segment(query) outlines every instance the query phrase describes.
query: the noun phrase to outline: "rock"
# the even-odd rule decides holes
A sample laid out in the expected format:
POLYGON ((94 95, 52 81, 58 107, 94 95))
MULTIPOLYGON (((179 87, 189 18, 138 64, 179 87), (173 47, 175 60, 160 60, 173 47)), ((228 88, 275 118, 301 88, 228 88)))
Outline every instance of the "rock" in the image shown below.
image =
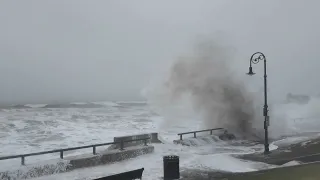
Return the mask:
POLYGON ((226 130, 224 133, 225 134, 219 135, 219 138, 222 140, 232 140, 236 139, 235 135, 227 132, 226 130))

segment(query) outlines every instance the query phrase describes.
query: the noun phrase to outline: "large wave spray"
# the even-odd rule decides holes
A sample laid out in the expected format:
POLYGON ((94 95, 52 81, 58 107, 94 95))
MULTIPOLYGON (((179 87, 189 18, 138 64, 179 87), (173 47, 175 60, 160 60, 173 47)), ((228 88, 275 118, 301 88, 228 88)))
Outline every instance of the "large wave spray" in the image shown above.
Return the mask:
MULTIPOLYGON (((156 89, 163 89, 161 96, 149 95, 148 99, 152 105, 161 106, 167 106, 187 98, 194 112, 201 115, 201 120, 203 120, 203 125, 208 128, 223 127, 245 138, 251 137, 255 136, 261 132, 261 128, 257 129, 256 109, 254 105, 254 95, 248 92, 245 85, 232 71, 230 66, 233 62, 233 57, 234 53, 233 49, 222 45, 213 41, 204 41, 197 44, 192 54, 188 57, 180 58, 174 62, 170 70, 169 75, 166 79, 161 88, 156 89)), ((169 124, 174 120, 171 116, 169 124)))

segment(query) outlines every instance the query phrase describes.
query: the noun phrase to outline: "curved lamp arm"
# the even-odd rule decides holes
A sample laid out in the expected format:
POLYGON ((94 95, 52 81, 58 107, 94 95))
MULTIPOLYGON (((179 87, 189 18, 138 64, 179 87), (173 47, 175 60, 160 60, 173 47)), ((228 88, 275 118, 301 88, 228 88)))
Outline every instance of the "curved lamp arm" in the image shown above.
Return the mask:
POLYGON ((254 73, 252 68, 252 64, 256 64, 260 62, 260 59, 262 62, 262 60, 266 61, 266 58, 264 54, 260 52, 258 52, 254 53, 251 57, 249 62, 250 64, 249 68, 249 72, 246 74, 250 75, 254 75, 256 73, 254 73), (260 56, 255 56, 258 55, 260 56), (257 58, 254 58, 255 57, 257 58))

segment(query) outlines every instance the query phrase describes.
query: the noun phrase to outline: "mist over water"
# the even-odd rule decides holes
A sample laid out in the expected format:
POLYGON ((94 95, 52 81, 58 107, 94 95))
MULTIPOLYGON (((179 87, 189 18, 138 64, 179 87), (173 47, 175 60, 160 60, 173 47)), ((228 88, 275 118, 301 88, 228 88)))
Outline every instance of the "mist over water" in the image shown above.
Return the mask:
MULTIPOLYGON (((263 100, 263 90, 259 87, 255 85, 252 86, 247 78, 253 78, 245 75, 246 69, 239 68, 234 66, 236 60, 238 60, 234 48, 226 45, 223 41, 211 38, 196 42, 189 54, 176 59, 163 75, 159 81, 153 81, 143 92, 149 103, 160 115, 166 117, 162 128, 168 128, 187 123, 191 120, 200 122, 201 127, 191 127, 191 130, 205 129, 210 128, 224 128, 235 134, 240 139, 253 139, 263 140, 264 136, 263 100), (240 71, 243 76, 239 75, 240 71)), ((271 141, 287 136, 317 132, 320 125, 317 119, 320 118, 318 111, 319 103, 319 98, 306 96, 309 101, 300 104, 301 99, 299 95, 295 101, 289 102, 283 97, 277 94, 273 94, 278 99, 269 99, 269 114, 270 118, 269 137, 271 141)), ((255 75, 263 82, 262 75, 255 75)))
MULTIPOLYGON (((179 102, 185 106, 189 105, 194 113, 200 116, 198 120, 202 121, 203 127, 212 128, 223 127, 236 134, 241 138, 251 138, 261 134, 261 128, 257 129, 257 125, 262 118, 257 118, 257 109, 255 105, 255 94, 248 91, 248 90, 242 79, 238 78, 236 74, 232 71, 231 65, 234 61, 234 49, 225 45, 217 40, 210 39, 202 41, 197 41, 191 54, 185 57, 178 58, 170 68, 169 75, 164 81, 161 88, 157 88, 157 90, 162 89, 162 95, 149 93, 149 100, 152 105, 166 107, 179 102)), ((169 124, 176 120, 171 116, 169 124)), ((185 111, 190 111, 190 109, 185 111)))

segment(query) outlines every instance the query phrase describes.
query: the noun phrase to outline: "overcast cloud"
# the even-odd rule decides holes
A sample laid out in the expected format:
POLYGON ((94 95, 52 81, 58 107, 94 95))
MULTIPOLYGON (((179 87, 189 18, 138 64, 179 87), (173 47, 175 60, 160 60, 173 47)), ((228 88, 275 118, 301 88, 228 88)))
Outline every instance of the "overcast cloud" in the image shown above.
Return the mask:
MULTIPOLYGON (((125 0, 121 1, 113 0, 97 0, 93 1, 85 0, 31 0, 27 1, 19 0, 0 0, 0 103, 35 103, 55 101, 128 100, 138 100, 142 98, 140 92, 154 77, 162 73, 172 61, 192 47, 194 40, 200 35, 215 34, 219 31, 236 50, 238 60, 234 66, 237 72, 245 73, 248 69, 249 58, 255 51, 261 51, 265 53, 268 61, 269 83, 269 89, 274 97, 284 95, 288 92, 310 94, 319 94, 320 85, 317 80, 320 62, 318 52, 320 45, 320 22, 319 1, 315 0, 302 1, 298 0, 180 0, 173 1, 167 0, 125 0)), ((261 77, 253 79, 253 85, 262 86, 262 63, 255 70, 261 77)))

